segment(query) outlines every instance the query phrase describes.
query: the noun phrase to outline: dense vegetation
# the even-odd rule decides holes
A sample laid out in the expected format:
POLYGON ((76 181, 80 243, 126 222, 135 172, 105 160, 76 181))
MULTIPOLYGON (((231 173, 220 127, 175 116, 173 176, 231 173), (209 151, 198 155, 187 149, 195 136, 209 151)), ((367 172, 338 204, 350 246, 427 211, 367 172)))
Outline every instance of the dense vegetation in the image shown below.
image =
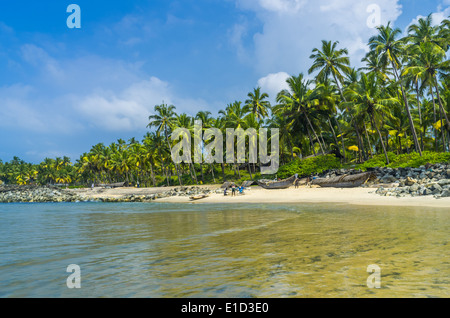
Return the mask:
POLYGON ((280 91, 276 97, 276 105, 270 105, 267 94, 258 87, 248 94, 248 100, 230 103, 214 117, 207 111, 201 111, 193 116, 183 113, 177 115, 175 105, 155 105, 154 114, 149 117, 149 128, 154 130, 147 133, 141 141, 132 138, 127 142, 120 140, 107 146, 101 143, 93 146, 89 152, 83 154, 73 163, 67 158, 46 159, 38 165, 26 163, 17 158, 5 163, 0 161, 0 178, 3 182, 23 184, 35 182, 40 184, 55 183, 76 184, 105 183, 125 181, 148 186, 220 182, 224 180, 252 179, 260 176, 257 165, 251 164, 174 164, 170 155, 173 144, 169 141, 171 133, 175 127, 185 127, 192 130, 195 118, 203 121, 203 129, 214 127, 223 131, 227 128, 279 128, 281 166, 278 177, 285 177, 293 173, 308 174, 343 165, 357 165, 363 169, 374 166, 416 166, 428 162, 449 161, 450 123, 450 88, 448 51, 450 35, 450 19, 445 19, 440 25, 434 26, 430 15, 409 27, 407 36, 402 38, 400 30, 387 25, 378 27, 378 34, 369 39, 370 52, 363 58, 364 66, 358 70, 351 67, 347 49, 338 47, 338 42, 322 41, 322 47, 312 49, 312 64, 307 73, 315 74, 314 81, 306 80, 303 74, 294 75, 287 79, 289 89, 280 91), (303 157, 327 153, 332 155, 301 161, 303 157))

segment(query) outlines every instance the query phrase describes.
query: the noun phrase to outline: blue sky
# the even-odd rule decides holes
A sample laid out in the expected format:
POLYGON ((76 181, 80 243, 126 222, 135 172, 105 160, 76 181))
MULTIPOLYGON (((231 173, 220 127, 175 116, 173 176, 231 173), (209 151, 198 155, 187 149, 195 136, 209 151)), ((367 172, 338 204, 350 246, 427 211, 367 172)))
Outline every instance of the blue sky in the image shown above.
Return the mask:
POLYGON ((367 7, 375 2, 381 10, 381 23, 391 21, 403 30, 418 17, 434 13, 435 23, 450 15, 450 0, 419 1, 415 0, 342 0, 338 1, 318 0, 193 0, 171 1, 149 0, 127 1, 82 0, 62 1, 18 1, 1 2, 0 10, 0 159, 7 162, 16 155, 27 161, 38 163, 46 157, 69 156, 74 161, 96 143, 103 142, 107 145, 119 138, 127 140, 133 136, 140 140, 146 131, 147 120, 155 105, 164 102, 175 105, 178 111, 193 115, 200 110, 208 110, 215 114, 235 100, 244 101, 248 92, 259 86, 272 97, 284 86, 287 75, 306 73, 311 64, 309 57, 312 49, 319 46, 322 39, 339 41, 341 46, 348 48, 352 64, 358 66, 365 52, 367 39, 376 32, 367 26, 367 7), (68 29, 66 7, 73 2, 81 7, 81 29, 68 29))

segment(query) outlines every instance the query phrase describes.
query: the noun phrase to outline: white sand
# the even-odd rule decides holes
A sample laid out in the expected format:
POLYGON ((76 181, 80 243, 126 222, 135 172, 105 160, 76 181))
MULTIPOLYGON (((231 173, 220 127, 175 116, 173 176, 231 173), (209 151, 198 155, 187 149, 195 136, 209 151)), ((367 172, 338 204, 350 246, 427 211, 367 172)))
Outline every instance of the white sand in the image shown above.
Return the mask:
MULTIPOLYGON (((242 195, 231 196, 231 191, 228 191, 228 196, 224 196, 223 193, 212 193, 206 198, 198 200, 191 200, 186 196, 174 196, 155 200, 155 202, 190 203, 216 203, 220 204, 231 203, 337 203, 344 203, 360 205, 374 205, 407 206, 450 207, 450 198, 443 198, 437 199, 432 196, 403 197, 399 198, 392 196, 381 196, 375 193, 376 188, 332 188, 308 187, 302 186, 298 188, 291 187, 287 189, 269 190, 258 187, 252 187, 242 195)), ((174 187, 150 188, 127 188, 106 189, 96 188, 93 190, 88 189, 76 190, 71 190, 88 198, 119 198, 125 195, 147 195, 167 191, 174 187)), ((199 187, 205 187, 211 189, 218 189, 221 185, 205 185, 199 187)))

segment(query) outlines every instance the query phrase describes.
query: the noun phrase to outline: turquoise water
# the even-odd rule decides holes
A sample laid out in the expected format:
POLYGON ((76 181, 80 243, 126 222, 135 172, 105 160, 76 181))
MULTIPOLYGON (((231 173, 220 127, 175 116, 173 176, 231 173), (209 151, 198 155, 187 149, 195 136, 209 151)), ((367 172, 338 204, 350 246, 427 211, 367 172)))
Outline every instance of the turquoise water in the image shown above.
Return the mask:
POLYGON ((450 213, 447 209, 416 207, 371 207, 322 204, 294 205, 264 204, 231 205, 136 203, 29 203, 25 204, 0 204, 0 297, 449 297, 450 278, 449 247, 450 213), (65 271, 69 264, 78 264, 81 270, 81 289, 69 289, 65 282, 70 273, 65 271), (367 267, 370 263, 380 266, 380 288, 369 288, 367 267))

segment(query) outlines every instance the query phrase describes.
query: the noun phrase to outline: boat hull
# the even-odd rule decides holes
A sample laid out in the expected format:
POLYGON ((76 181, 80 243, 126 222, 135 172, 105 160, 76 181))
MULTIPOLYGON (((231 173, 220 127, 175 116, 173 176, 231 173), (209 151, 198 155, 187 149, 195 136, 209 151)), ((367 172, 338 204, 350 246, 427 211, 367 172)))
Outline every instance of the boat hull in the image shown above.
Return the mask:
POLYGON ((292 176, 292 177, 278 181, 272 181, 266 182, 257 180, 258 185, 266 189, 285 189, 291 187, 295 179, 295 176, 292 176))
POLYGON ((311 183, 313 185, 318 185, 321 187, 326 187, 347 188, 358 187, 365 183, 374 174, 370 172, 366 172, 358 174, 351 175, 347 175, 338 176, 330 178, 321 178, 313 179, 311 183))

